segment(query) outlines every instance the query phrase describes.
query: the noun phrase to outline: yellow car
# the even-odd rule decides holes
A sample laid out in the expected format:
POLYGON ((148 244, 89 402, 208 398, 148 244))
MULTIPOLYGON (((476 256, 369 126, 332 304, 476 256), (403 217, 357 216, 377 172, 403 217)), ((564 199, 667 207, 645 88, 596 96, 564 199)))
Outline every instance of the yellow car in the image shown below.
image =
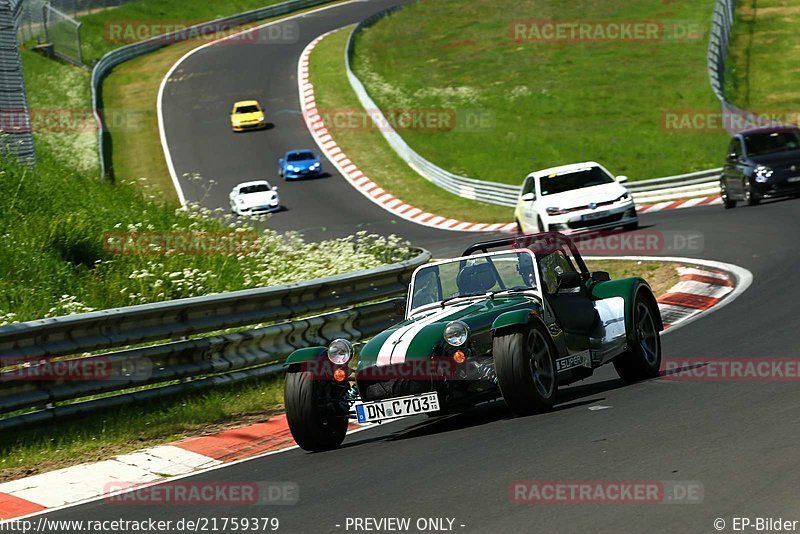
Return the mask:
POLYGON ((264 113, 257 100, 243 100, 235 103, 231 115, 231 123, 233 131, 237 132, 248 130, 262 129, 266 127, 266 122, 264 113))

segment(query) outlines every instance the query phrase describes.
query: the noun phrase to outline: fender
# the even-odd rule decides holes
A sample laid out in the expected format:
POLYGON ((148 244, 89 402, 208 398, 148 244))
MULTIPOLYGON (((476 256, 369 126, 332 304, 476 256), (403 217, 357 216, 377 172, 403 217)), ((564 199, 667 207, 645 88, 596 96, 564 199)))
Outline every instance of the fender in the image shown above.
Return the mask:
MULTIPOLYGON (((591 291, 592 297, 596 299, 603 299, 615 297, 622 297, 625 301, 625 322, 627 337, 630 344, 635 341, 632 337, 634 330, 633 308, 637 298, 641 294, 650 303, 654 310, 658 311, 659 309, 651 288, 647 282, 643 279, 638 277, 632 277, 598 283, 592 286, 591 291)), ((655 318, 656 322, 656 326, 659 332, 664 329, 660 313, 656 313, 655 318)))
POLYGON ((525 309, 506 312, 500 315, 493 321, 492 330, 496 332, 509 327, 528 325, 533 316, 540 316, 541 310, 537 308, 532 309, 525 309))
POLYGON ((290 365, 319 360, 327 357, 327 347, 310 347, 296 350, 292 352, 283 365, 285 367, 290 365))

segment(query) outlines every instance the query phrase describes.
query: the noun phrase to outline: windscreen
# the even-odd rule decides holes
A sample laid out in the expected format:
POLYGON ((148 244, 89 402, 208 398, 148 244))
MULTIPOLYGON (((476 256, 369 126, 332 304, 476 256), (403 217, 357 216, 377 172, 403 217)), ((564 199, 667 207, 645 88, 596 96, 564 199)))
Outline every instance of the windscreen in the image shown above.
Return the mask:
POLYGON ((536 288, 535 268, 533 257, 529 252, 511 252, 500 254, 481 256, 433 265, 420 269, 415 275, 412 288, 411 310, 427 305, 461 297, 484 295, 491 292, 516 291, 536 288))
POLYGON ((773 133, 767 133, 753 134, 744 136, 747 155, 754 156, 800 149, 800 135, 796 132, 775 132, 773 133))
POLYGON ((310 160, 314 159, 314 154, 311 152, 298 152, 296 153, 292 153, 287 156, 287 161, 291 162, 300 161, 310 160))
POLYGON ((560 193, 568 191, 605 184, 613 183, 614 179, 599 167, 589 167, 565 173, 556 173, 546 176, 540 178, 542 196, 560 193))

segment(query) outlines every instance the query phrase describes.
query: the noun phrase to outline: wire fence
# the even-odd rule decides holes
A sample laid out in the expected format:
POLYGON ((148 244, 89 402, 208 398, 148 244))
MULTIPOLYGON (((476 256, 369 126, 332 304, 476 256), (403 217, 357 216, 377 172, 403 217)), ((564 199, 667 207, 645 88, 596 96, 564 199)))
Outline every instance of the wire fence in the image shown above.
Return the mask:
POLYGON ((52 45, 52 51, 55 56, 63 60, 79 65, 83 64, 80 33, 81 23, 65 13, 57 9, 48 3, 44 7, 44 25, 47 42, 52 45))

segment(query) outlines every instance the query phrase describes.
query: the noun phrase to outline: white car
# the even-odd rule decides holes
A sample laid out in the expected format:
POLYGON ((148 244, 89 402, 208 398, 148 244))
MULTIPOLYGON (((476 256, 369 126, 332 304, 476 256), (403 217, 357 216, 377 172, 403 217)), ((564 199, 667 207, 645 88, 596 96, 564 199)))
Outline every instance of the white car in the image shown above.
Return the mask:
POLYGON ((264 180, 241 183, 235 186, 230 194, 230 203, 231 211, 238 215, 253 215, 274 212, 280 210, 280 200, 277 191, 277 187, 271 186, 269 182, 264 180))
POLYGON ((628 179, 624 176, 614 177, 602 166, 594 161, 550 168, 532 173, 524 181, 515 211, 516 224, 522 233, 554 231, 566 232, 617 228, 638 229, 638 218, 632 196, 622 184, 628 179))

